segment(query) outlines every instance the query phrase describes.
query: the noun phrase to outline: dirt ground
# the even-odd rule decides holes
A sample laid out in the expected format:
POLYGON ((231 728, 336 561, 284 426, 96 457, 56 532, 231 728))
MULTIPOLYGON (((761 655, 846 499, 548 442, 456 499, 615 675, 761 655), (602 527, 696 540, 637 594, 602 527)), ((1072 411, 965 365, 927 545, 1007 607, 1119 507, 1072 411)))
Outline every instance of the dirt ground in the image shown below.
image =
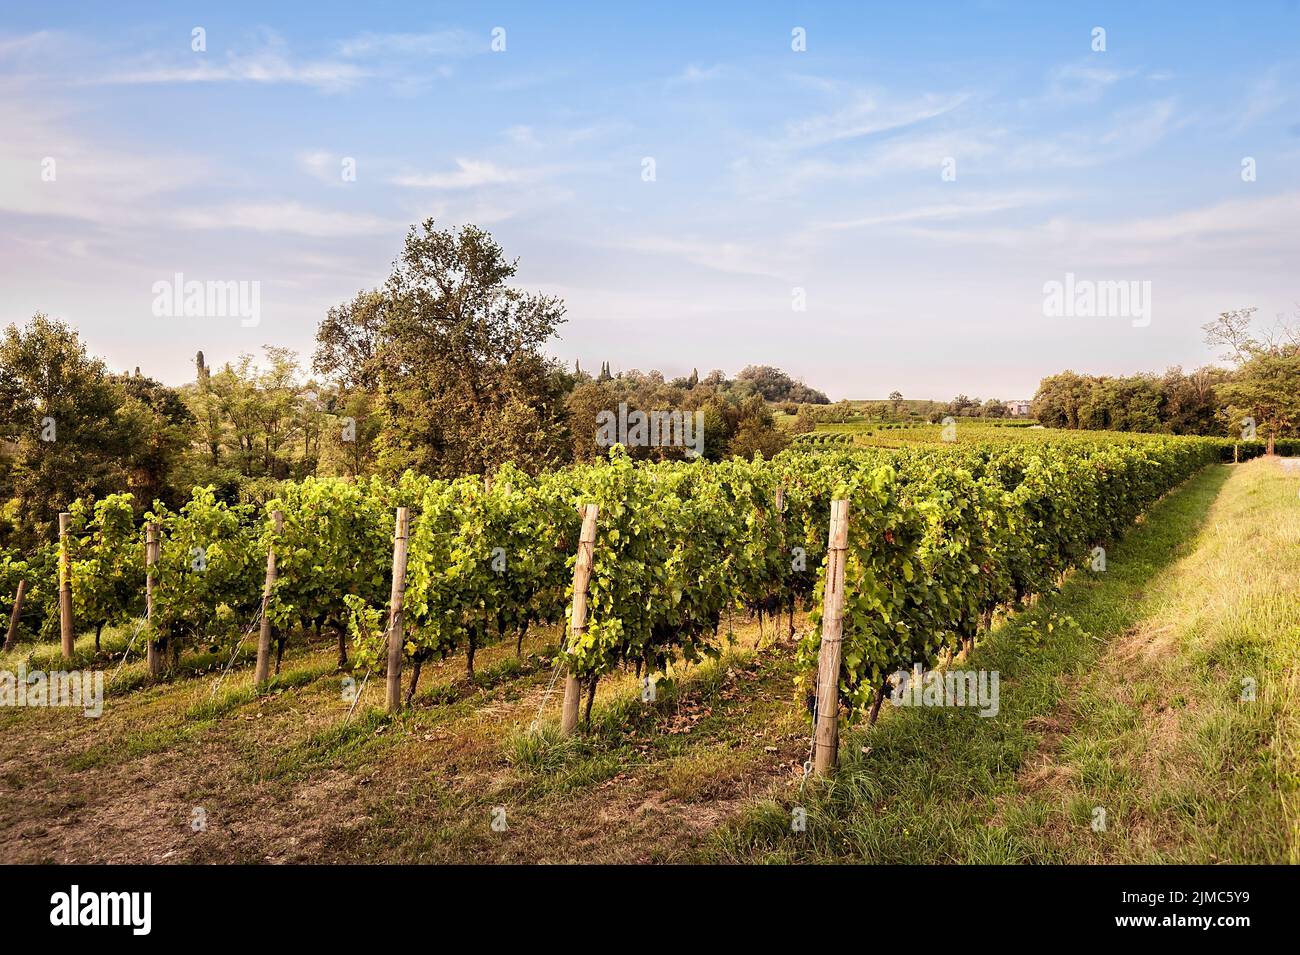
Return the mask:
MULTIPOLYGON (((333 644, 291 646, 276 685, 261 698, 251 691, 251 664, 242 658, 218 684, 220 667, 124 691, 109 688, 103 716, 95 720, 72 710, 29 708, 0 710, 0 862, 164 863, 327 862, 634 862, 684 860, 697 851, 712 830, 757 798, 798 784, 808 742, 808 719, 797 703, 788 639, 776 644, 768 623, 759 652, 757 623, 737 624, 735 642, 722 659, 687 668, 654 702, 642 702, 642 686, 630 673, 602 681, 589 731, 573 742, 554 734, 563 681, 552 684, 555 632, 534 633, 520 659, 504 644, 479 652, 477 682, 470 686, 460 657, 426 666, 413 705, 395 721, 382 714, 382 678, 370 678, 350 718, 346 679, 361 685, 365 674, 337 670, 333 644), (541 732, 529 734, 545 697, 541 732)), ((140 682, 137 661, 123 669, 118 687, 140 682)), ((4 665, 24 662, 21 647, 4 665)))

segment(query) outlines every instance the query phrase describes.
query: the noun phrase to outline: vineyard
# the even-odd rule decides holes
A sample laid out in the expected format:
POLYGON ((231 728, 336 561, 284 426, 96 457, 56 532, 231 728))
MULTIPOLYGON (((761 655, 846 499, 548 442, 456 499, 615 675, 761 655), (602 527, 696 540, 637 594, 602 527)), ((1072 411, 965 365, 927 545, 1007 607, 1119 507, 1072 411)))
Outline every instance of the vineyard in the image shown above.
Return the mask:
POLYGON ((721 651, 732 615, 756 615, 792 632, 796 606, 811 609, 814 626, 799 645, 798 659, 810 682, 818 653, 831 501, 848 501, 846 588, 839 698, 853 720, 878 708, 886 675, 919 663, 929 668, 967 647, 997 613, 1051 587, 1099 546, 1116 539, 1150 504, 1204 466, 1231 453, 1231 446, 1213 440, 1076 437, 1050 444, 987 444, 895 452, 887 450, 789 451, 768 462, 635 464, 617 448, 606 462, 533 477, 508 466, 492 476, 433 481, 408 473, 399 482, 315 480, 284 484, 264 506, 226 503, 200 487, 179 511, 155 507, 137 521, 129 494, 71 506, 63 538, 26 557, 8 553, 0 564, 0 600, 13 611, 7 647, 24 635, 51 638, 59 624, 59 563, 67 559, 73 621, 98 633, 106 626, 137 621, 131 652, 148 657, 151 676, 159 679, 189 651, 238 653, 256 630, 275 640, 277 660, 293 634, 336 635, 340 667, 351 664, 368 671, 409 667, 409 701, 425 661, 462 655, 471 681, 478 649, 503 640, 520 647, 529 627, 563 622, 574 603, 574 567, 585 504, 598 513, 583 625, 564 644, 559 664, 591 701, 601 676, 626 667, 650 683, 721 651), (400 588, 392 580, 393 514, 400 507, 410 514, 409 546, 400 588), (400 626, 393 630, 390 597, 402 594, 400 626), (395 631, 402 655, 387 655, 395 631))
MULTIPOLYGON (((875 831, 929 830, 954 814, 973 817, 963 832, 982 833, 992 803, 964 801, 1014 765, 1033 763, 1042 701, 1056 698, 1061 660, 1092 660, 1103 645, 1087 602, 1131 609, 1157 593, 1149 538, 1192 502, 1210 502, 1227 474, 1277 474, 1270 548, 1294 530, 1292 470, 1260 460, 1236 469, 1212 466, 1245 453, 1224 440, 1071 434, 1049 443, 1038 430, 1014 429, 1024 440, 791 449, 772 460, 637 464, 616 448, 604 462, 532 476, 509 467, 485 477, 283 481, 258 503, 228 502, 201 488, 180 509, 142 508, 125 495, 70 506, 62 539, 4 559, 3 609, 15 624, 5 669, 97 669, 105 675, 104 717, 9 708, 0 713, 1 775, 17 794, 0 808, 0 822, 16 833, 12 859, 346 860, 368 851, 393 860, 681 859, 699 853, 699 833, 731 818, 708 851, 736 860, 812 851, 815 858, 979 858, 979 845, 908 852, 875 831), (883 709, 895 673, 915 667, 1001 669, 1004 690, 1000 720, 883 709), (940 791, 910 791, 916 759, 949 767, 952 806, 924 808, 940 791), (806 807, 815 839, 789 844, 789 804, 806 807), (69 655, 61 642, 60 556, 75 637, 69 655), (199 808, 227 821, 196 839, 187 818, 199 808), (87 826, 117 834, 102 848, 80 847, 87 826), (498 809, 510 813, 510 840, 502 841, 488 823, 498 809), (810 786, 811 776, 833 769, 849 788, 810 786), (885 844, 853 850, 854 838, 885 844)), ((1235 537, 1215 559, 1232 579, 1248 579, 1252 551, 1235 537)), ((1239 682, 1218 664, 1190 664, 1210 695, 1239 682)), ((1269 732, 1272 707, 1231 717, 1257 721, 1223 741, 1269 732)), ((1270 858, 1287 840, 1270 834, 1267 848, 1234 847, 1230 858, 1270 858)), ((1258 534, 1258 518, 1222 517, 1239 535, 1258 534)), ((1248 808, 1230 800, 1233 812, 1260 812, 1270 801, 1257 793, 1248 808)), ((1173 576, 1167 588, 1190 597, 1199 585, 1173 576)), ((1064 795, 1042 811, 1073 812, 1064 795)))

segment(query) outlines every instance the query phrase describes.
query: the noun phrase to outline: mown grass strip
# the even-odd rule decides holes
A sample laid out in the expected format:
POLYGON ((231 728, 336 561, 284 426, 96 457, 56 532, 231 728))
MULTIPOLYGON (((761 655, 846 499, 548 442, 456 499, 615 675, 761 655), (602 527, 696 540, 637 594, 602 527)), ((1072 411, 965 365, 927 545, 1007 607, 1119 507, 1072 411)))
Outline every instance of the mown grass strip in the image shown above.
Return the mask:
POLYGON ((842 767, 829 782, 810 782, 790 804, 767 803, 753 808, 740 821, 719 831, 704 855, 726 861, 857 861, 899 863, 989 863, 1057 861, 1065 852, 1031 835, 1052 807, 1017 801, 1018 774, 1045 739, 1062 730, 1057 722, 1060 703, 1103 654, 1108 640, 1136 625, 1152 611, 1146 594, 1180 558, 1189 553, 1232 469, 1218 465, 1199 474, 1152 508, 1146 519, 1110 551, 1105 574, 1075 574, 1061 590, 1006 621, 990 635, 964 667, 1000 671, 1000 709, 996 717, 980 717, 973 708, 887 707, 875 729, 850 731, 842 745, 842 767), (806 829, 797 832, 792 824, 796 808, 806 813, 806 829), (1008 822, 1009 804, 1025 814, 1008 822))

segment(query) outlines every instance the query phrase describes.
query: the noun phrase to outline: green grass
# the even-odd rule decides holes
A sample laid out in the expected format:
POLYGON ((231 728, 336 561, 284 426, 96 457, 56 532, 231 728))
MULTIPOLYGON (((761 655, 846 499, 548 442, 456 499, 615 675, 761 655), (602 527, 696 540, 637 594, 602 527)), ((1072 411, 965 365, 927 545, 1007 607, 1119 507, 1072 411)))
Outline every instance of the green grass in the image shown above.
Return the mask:
POLYGON ((1109 554, 1106 573, 1074 576, 1063 589, 995 629, 965 666, 1001 672, 1001 709, 995 718, 981 718, 972 709, 887 708, 876 728, 850 731, 842 745, 843 767, 830 781, 814 780, 792 799, 760 805, 718 833, 706 856, 727 861, 853 861, 898 863, 1297 862, 1295 727, 1300 709, 1293 676, 1300 649, 1300 602, 1293 599, 1300 572, 1300 505, 1296 481, 1270 461, 1238 467, 1212 467, 1169 496, 1109 554), (1258 679, 1257 703, 1240 702, 1242 676, 1258 679), (807 811, 806 832, 791 830, 794 809, 807 811), (1106 810, 1106 831, 1093 831, 1094 810, 1106 810))

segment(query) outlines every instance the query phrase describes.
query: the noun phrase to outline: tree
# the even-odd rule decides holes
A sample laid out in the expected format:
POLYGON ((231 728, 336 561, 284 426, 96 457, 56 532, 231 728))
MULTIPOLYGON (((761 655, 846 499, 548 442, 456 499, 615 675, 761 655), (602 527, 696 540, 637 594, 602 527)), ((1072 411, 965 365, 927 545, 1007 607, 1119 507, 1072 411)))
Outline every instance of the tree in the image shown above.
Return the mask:
POLYGON ((1229 357, 1238 363, 1230 380, 1216 387, 1217 396, 1227 404, 1234 417, 1250 416, 1267 438, 1267 454, 1273 455, 1277 436, 1293 431, 1300 423, 1300 330, 1281 320, 1272 331, 1258 334, 1251 330, 1255 309, 1251 307, 1221 313, 1216 320, 1204 326, 1209 343, 1229 346, 1229 357))
POLYGON ((729 455, 749 459, 756 453, 762 453, 766 458, 770 458, 785 448, 789 442, 789 437, 775 427, 773 416, 765 401, 755 396, 742 403, 735 429, 728 442, 727 449, 729 455))
POLYGON ((572 378, 540 351, 563 321, 564 305, 554 297, 524 292, 509 285, 518 268, 488 233, 474 226, 439 231, 430 218, 408 232, 403 249, 384 288, 331 311, 318 332, 317 369, 338 381, 376 390, 382 426, 377 443, 378 467, 393 474, 411 467, 428 474, 447 475, 482 472, 508 458, 533 471, 565 459, 569 440, 564 400, 572 378))
POLYGON ((903 396, 900 391, 895 390, 890 393, 888 397, 893 412, 896 417, 899 413, 903 403, 903 396))
POLYGON ((138 369, 134 375, 110 375, 109 379, 122 393, 122 402, 116 413, 126 444, 127 480, 138 509, 156 500, 178 505, 189 489, 184 486, 184 461, 196 434, 196 420, 178 390, 141 375, 138 369))
POLYGON ((573 459, 581 463, 586 463, 599 459, 607 453, 607 449, 599 447, 596 442, 597 417, 602 412, 615 412, 620 399, 617 392, 609 381, 590 380, 580 384, 567 396, 566 404, 571 424, 573 459))
POLYGON ((337 381, 345 388, 373 391, 378 387, 380 376, 379 352, 383 337, 385 297, 379 290, 361 291, 352 301, 330 309, 318 329, 316 350, 313 357, 313 368, 318 374, 337 381))
POLYGON ((979 404, 978 399, 973 399, 963 394, 960 394, 946 407, 949 414, 960 416, 965 415, 969 416, 969 409, 978 408, 979 404))
POLYGON ((1048 427, 1076 429, 1082 427, 1080 423, 1080 410, 1086 401, 1092 387, 1091 380, 1072 371, 1066 371, 1043 379, 1033 400, 1034 415, 1042 425, 1048 427))
POLYGON ((89 357, 75 330, 38 312, 23 330, 11 324, 0 339, 0 442, 10 442, 12 460, 2 498, 16 498, 18 532, 26 544, 49 537, 58 512, 82 496, 100 497, 129 488, 133 446, 130 422, 119 415, 125 398, 100 360, 89 357))
POLYGON ((208 453, 208 464, 214 468, 219 466, 223 433, 219 402, 211 389, 210 368, 206 365, 203 352, 199 351, 196 356, 196 386, 189 403, 192 412, 197 422, 202 442, 208 453))
POLYGON ((229 500, 245 479, 283 480, 316 474, 323 452, 322 441, 330 428, 334 394, 313 381, 302 381, 297 353, 284 347, 264 346, 264 363, 245 353, 215 372, 198 358, 198 382, 184 389, 184 399, 197 422, 204 451, 201 463, 196 462, 189 477, 191 485, 212 484, 220 489, 219 497, 229 500))
POLYGON ((1217 386, 1226 382, 1230 374, 1226 370, 1215 367, 1204 367, 1185 374, 1180 367, 1175 366, 1166 371, 1160 383, 1164 401, 1161 414, 1168 430, 1175 434, 1194 435, 1211 435, 1221 433, 1220 405, 1216 392, 1217 386))
POLYGON ((323 402, 328 413, 322 437, 321 473, 358 478, 373 471, 375 448, 380 430, 380 417, 376 409, 377 398, 373 393, 363 390, 340 389, 337 393, 327 394, 323 402))
POLYGON ((821 404, 829 404, 829 400, 824 393, 809 388, 801 382, 797 382, 781 369, 766 365, 756 366, 751 365, 742 370, 737 376, 737 384, 748 385, 766 400, 772 402, 789 400, 802 403, 821 404))

